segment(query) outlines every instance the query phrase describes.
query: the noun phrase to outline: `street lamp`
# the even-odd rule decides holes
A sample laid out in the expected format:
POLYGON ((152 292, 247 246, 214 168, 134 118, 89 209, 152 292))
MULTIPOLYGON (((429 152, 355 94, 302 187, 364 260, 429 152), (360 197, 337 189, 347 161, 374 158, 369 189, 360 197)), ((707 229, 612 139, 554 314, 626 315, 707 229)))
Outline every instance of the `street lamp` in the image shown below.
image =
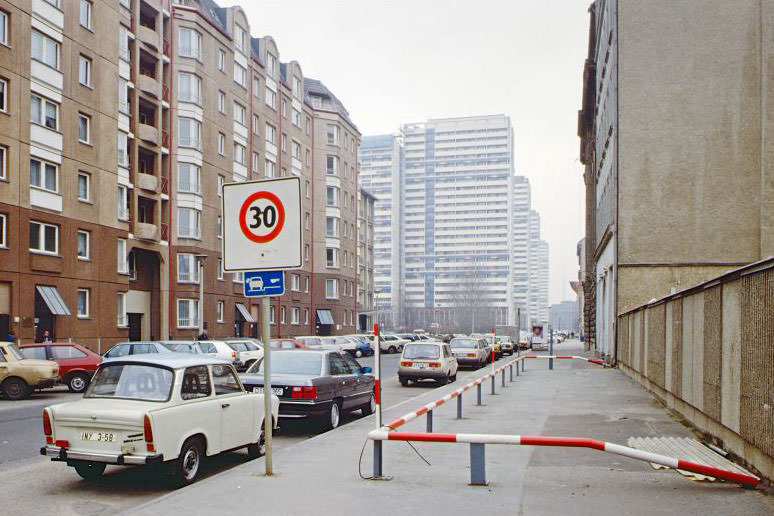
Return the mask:
POLYGON ((203 307, 204 297, 204 289, 203 266, 205 260, 207 259, 208 255, 202 254, 195 254, 194 256, 197 261, 199 284, 199 292, 198 315, 199 336, 204 332, 204 311, 203 307))

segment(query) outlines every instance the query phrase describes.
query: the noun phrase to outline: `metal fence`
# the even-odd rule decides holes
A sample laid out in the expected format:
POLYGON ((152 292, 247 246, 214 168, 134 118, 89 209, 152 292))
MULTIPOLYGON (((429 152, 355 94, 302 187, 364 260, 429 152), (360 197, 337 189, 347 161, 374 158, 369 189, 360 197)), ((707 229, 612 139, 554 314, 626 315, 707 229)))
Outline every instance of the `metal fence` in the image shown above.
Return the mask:
POLYGON ((730 272, 710 281, 618 315, 617 362, 626 373, 638 380, 698 428, 720 440, 725 447, 769 478, 774 478, 774 257, 730 272))

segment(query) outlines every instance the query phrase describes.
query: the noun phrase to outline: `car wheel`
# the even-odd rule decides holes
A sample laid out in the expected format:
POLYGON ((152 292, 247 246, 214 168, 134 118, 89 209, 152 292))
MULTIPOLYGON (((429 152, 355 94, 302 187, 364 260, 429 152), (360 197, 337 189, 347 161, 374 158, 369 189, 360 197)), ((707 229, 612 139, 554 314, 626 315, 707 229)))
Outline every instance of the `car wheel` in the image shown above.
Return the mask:
POLYGON ((389 354, 393 354, 397 352, 397 350, 395 346, 394 345, 390 345, 387 351, 389 354))
POLYGON ((455 374, 450 377, 451 382, 455 382, 457 378, 457 375, 455 371, 455 374))
POLYGON ((373 393, 372 393, 370 397, 369 403, 367 404, 362 407, 362 413, 365 417, 375 412, 375 397, 373 393))
POLYGON ((334 400, 327 415, 324 420, 324 428, 329 431, 338 427, 340 423, 341 413, 341 401, 337 400, 334 400))
POLYGON ((181 449, 180 454, 175 463, 175 475, 178 486, 181 487, 188 485, 194 482, 198 475, 201 464, 203 453, 203 446, 200 438, 193 437, 186 440, 181 449))
POLYGON ((404 387, 409 385, 410 381, 407 379, 405 379, 401 378, 400 381, 401 385, 404 386, 404 387))
POLYGON ((32 390, 28 384, 23 379, 13 377, 15 378, 9 378, 4 381, 1 387, 6 398, 10 400, 19 400, 27 398, 31 394, 32 390))
MULTIPOLYGON (((265 454, 265 443, 266 427, 264 421, 260 435, 258 443, 249 444, 247 447, 248 456, 252 459, 259 458, 265 454)), ((272 417, 272 426, 274 423, 272 417)))
POLYGON ((355 357, 359 358, 363 356, 363 352, 359 349, 358 348, 355 352, 355 357))
POLYGON ((438 380, 438 384, 440 385, 444 385, 448 384, 450 380, 450 376, 448 375, 438 380))
POLYGON ((70 392, 79 393, 84 392, 88 386, 89 380, 87 374, 80 372, 78 372, 71 375, 67 381, 67 385, 70 392))
POLYGON ((77 474, 87 481, 95 480, 103 474, 106 468, 106 463, 84 462, 74 464, 74 468, 77 474))

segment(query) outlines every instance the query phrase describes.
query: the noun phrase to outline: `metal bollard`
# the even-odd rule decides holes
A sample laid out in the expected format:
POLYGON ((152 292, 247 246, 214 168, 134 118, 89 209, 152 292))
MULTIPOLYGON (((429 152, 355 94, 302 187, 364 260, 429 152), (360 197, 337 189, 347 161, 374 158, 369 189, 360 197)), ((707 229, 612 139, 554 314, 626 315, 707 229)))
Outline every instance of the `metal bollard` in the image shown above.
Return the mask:
POLYGON ((461 419, 463 418, 462 407, 462 394, 461 392, 457 398, 457 419, 461 419))
POLYGON ((485 444, 481 443, 470 443, 470 464, 471 478, 470 485, 475 486, 484 486, 488 485, 486 480, 485 463, 485 444))
POLYGON ((526 359, 524 359, 520 362, 522 362, 522 372, 526 371, 525 370, 525 367, 526 359))
POLYGON ((373 477, 378 479, 382 477, 382 440, 374 440, 373 461, 373 477))
POLYGON ((493 374, 491 377, 491 395, 495 395, 495 377, 493 374))
POLYGON ((478 385, 477 383, 477 405, 482 405, 482 387, 480 382, 478 385))
POLYGON ((505 387, 506 383, 505 382, 505 370, 503 369, 501 373, 501 386, 504 387, 505 387))
POLYGON ((433 431, 433 410, 429 410, 427 413, 426 424, 426 432, 428 433, 432 433, 433 431))
MULTIPOLYGON (((512 363, 509 367, 509 381, 512 382, 513 382, 513 367, 512 363)), ((517 372, 518 370, 518 363, 517 365, 517 372)))

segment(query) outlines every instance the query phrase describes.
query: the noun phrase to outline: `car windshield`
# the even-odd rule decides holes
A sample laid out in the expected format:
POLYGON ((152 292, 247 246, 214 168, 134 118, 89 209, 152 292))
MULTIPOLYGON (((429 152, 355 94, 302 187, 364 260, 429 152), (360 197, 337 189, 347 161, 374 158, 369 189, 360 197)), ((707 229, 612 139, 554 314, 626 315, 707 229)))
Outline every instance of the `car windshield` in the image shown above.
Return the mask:
POLYGON ((247 351, 247 349, 244 343, 240 342, 228 342, 227 345, 233 350, 239 352, 243 351, 247 351))
POLYGON ((449 345, 453 348, 459 348, 472 349, 476 347, 474 339, 461 339, 452 339, 449 345))
POLYGON ((403 357, 407 359, 436 359, 440 358, 440 347, 432 344, 409 344, 404 348, 403 357))
MULTIPOLYGON (((290 374, 320 376, 322 367, 322 353, 306 353, 300 352, 282 352, 272 353, 271 360, 271 374, 290 374)), ((252 374, 263 374, 263 360, 261 359, 255 363, 248 369, 247 373, 252 374)))
POLYGON ((169 350, 174 352, 193 353, 195 352, 191 344, 183 343, 162 343, 163 346, 169 350))
POLYGON ((9 344, 8 343, 7 348, 12 356, 17 360, 23 360, 25 357, 20 350, 16 344, 9 344))
POLYGON ((100 367, 94 376, 84 397, 89 398, 121 398, 146 401, 165 401, 169 399, 174 377, 172 370, 157 366, 144 364, 107 364, 100 367))

